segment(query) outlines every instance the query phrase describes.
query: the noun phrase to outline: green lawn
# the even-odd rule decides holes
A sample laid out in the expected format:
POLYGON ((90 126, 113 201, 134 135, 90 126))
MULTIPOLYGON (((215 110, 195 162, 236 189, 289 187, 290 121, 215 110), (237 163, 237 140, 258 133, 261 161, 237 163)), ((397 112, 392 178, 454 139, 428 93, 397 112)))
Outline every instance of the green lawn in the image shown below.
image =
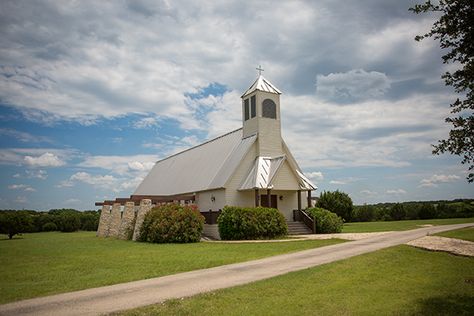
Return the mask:
POLYGON ((436 234, 436 235, 445 237, 461 239, 474 242, 474 227, 468 227, 470 228, 466 228, 455 230, 449 231, 436 234))
POLYGON ((345 223, 343 227, 343 233, 355 233, 370 232, 393 231, 399 231, 420 228, 420 225, 424 225, 428 224, 435 225, 445 225, 452 224, 469 223, 474 222, 474 218, 455 218, 453 219, 439 219, 417 220, 389 221, 371 222, 367 222, 345 223))
POLYGON ((213 292, 185 299, 168 301, 163 303, 129 311, 121 314, 129 316, 136 315, 293 315, 472 315, 474 308, 474 258, 456 256, 445 253, 427 251, 403 245, 386 249, 337 262, 288 274, 251 284, 213 292))
POLYGON ((124 282, 143 279, 244 261, 338 243, 342 240, 316 241, 301 241, 266 243, 228 244, 216 243, 176 244, 152 244, 110 239, 97 238, 93 232, 63 233, 54 232, 48 233, 25 234, 12 240, 0 239, 0 304, 16 300, 124 282))

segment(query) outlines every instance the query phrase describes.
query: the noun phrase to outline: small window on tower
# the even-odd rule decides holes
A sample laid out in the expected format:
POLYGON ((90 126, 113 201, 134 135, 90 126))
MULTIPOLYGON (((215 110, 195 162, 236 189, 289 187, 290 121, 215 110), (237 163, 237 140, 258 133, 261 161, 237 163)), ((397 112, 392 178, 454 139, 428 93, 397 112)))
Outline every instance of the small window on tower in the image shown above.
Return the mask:
POLYGON ((249 119, 249 99, 245 99, 244 102, 244 113, 245 121, 249 119))
POLYGON ((276 105, 274 101, 270 99, 265 99, 262 103, 262 117, 276 119, 276 105))
POLYGON ((255 117, 256 115, 256 97, 255 95, 251 97, 251 118, 255 117))

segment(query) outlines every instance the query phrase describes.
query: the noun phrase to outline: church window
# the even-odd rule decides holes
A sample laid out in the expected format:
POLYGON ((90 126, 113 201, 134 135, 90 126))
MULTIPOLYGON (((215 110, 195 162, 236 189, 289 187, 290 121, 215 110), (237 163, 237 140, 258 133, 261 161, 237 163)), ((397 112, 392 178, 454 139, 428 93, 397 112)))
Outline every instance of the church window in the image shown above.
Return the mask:
POLYGON ((251 118, 255 117, 256 115, 256 97, 255 95, 251 97, 251 118))
POLYGON ((244 102, 244 113, 245 121, 249 119, 249 99, 245 99, 244 102))
POLYGON ((271 118, 276 119, 276 105, 274 101, 270 99, 265 99, 262 103, 262 117, 271 118))

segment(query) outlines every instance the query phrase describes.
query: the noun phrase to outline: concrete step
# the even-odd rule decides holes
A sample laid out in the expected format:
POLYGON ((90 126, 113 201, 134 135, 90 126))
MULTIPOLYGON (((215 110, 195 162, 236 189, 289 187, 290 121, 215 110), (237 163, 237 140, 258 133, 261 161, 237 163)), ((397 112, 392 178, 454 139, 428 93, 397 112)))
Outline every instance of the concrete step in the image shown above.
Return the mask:
POLYGON ((310 229, 302 222, 287 221, 288 230, 288 234, 291 235, 307 234, 311 234, 312 233, 310 229))

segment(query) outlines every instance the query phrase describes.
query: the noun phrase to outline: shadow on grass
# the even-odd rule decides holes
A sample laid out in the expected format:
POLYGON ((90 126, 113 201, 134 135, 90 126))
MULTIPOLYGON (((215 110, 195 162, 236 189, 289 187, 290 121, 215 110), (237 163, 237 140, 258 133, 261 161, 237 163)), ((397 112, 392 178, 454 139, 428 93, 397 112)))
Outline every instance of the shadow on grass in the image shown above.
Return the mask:
POLYGON ((453 295, 451 296, 442 296, 432 297, 418 301, 417 304, 417 310, 415 315, 473 315, 474 307, 474 296, 464 295, 453 295))

